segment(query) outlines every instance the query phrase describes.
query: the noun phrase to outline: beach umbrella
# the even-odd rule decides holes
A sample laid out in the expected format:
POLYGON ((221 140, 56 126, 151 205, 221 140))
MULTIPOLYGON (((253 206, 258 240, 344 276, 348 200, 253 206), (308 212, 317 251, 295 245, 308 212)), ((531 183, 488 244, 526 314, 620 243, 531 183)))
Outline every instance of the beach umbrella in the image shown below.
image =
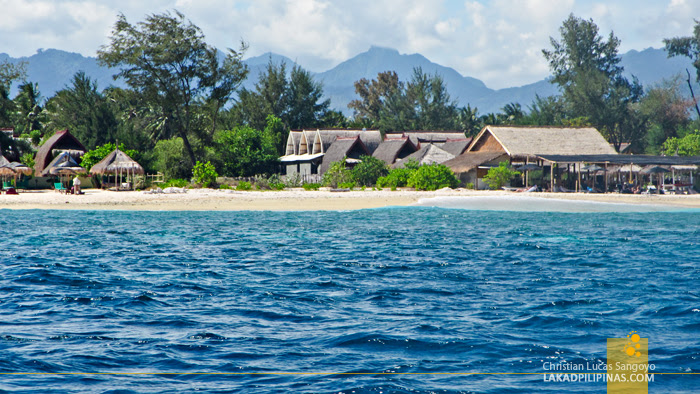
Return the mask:
POLYGON ((670 170, 666 168, 659 166, 649 166, 641 170, 642 173, 647 174, 653 174, 666 173, 670 172, 670 170))

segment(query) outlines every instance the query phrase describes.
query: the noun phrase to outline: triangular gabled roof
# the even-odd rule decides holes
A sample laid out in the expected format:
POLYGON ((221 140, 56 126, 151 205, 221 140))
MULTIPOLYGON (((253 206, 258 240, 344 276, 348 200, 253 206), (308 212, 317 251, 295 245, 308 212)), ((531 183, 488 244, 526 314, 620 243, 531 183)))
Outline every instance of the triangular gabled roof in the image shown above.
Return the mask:
POLYGON ((362 155, 370 155, 370 154, 359 136, 353 137, 344 137, 336 138, 325 153, 320 169, 321 174, 325 173, 333 162, 341 161, 344 157, 358 159, 362 155))
POLYGON ((512 157, 532 157, 538 155, 607 154, 616 154, 615 150, 611 147, 599 131, 592 127, 578 128, 552 127, 528 127, 506 126, 485 126, 478 135, 474 138, 467 151, 471 152, 489 150, 498 150, 491 146, 484 146, 489 142, 493 144, 497 143, 500 149, 512 157), (489 141, 491 137, 495 142, 489 141))
POLYGON ((35 157, 35 174, 43 173, 44 170, 50 162, 54 159, 53 154, 54 149, 86 152, 86 149, 83 144, 79 141, 67 130, 58 131, 40 146, 35 157))
POLYGON ((393 165, 399 157, 402 151, 406 150, 412 153, 418 149, 407 136, 402 138, 390 138, 383 141, 372 154, 372 156, 383 161, 388 165, 393 165))

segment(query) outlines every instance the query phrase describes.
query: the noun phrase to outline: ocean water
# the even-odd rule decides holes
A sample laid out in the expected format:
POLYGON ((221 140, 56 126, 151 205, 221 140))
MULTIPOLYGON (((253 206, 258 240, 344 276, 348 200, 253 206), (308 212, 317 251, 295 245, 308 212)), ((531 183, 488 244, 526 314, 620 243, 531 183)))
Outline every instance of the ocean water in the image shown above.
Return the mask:
MULTIPOLYGON (((1 244, 0 259, 0 392, 154 392, 463 393, 606 392, 606 383, 555 383, 543 381, 543 363, 597 363, 606 361, 606 338, 624 337, 633 330, 649 340, 649 360, 658 372, 700 372, 700 212, 602 212, 584 213, 488 211, 426 207, 408 207, 339 212, 214 212, 0 211, 1 244), (464 373, 529 373, 536 375, 468 374, 464 373)), ((700 386, 698 375, 656 375, 649 392, 695 392, 700 386)))

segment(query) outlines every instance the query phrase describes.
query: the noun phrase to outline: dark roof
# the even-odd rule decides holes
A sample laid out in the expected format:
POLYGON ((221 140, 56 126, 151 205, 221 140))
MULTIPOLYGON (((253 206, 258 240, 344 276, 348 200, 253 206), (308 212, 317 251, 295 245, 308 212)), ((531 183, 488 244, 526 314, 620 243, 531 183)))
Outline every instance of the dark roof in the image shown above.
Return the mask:
POLYGON ((421 165, 425 164, 442 163, 455 157, 455 155, 445 151, 436 145, 430 144, 425 144, 417 151, 392 165, 392 168, 404 168, 406 162, 413 160, 417 161, 421 165))
POLYGON ((45 141, 43 145, 40 146, 35 157, 35 174, 43 173, 49 162, 50 162, 54 159, 53 154, 53 150, 69 150, 86 152, 86 148, 67 130, 56 131, 56 133, 45 141))
POLYGON ((348 157, 359 158, 360 155, 370 155, 359 136, 347 138, 337 138, 329 147, 325 153, 320 168, 320 173, 322 174, 326 172, 332 163, 343 160, 343 158, 348 157))
POLYGON ((402 138, 391 138, 383 141, 377 148, 372 155, 374 157, 383 161, 388 165, 392 165, 399 157, 402 150, 407 149, 414 153, 417 149, 416 146, 406 137, 402 138))
POLYGON ((140 174, 144 174, 144 170, 142 166, 122 151, 118 149, 117 148, 90 169, 90 173, 95 174, 116 173, 122 171, 127 172, 131 172, 140 174))
POLYGON ((48 164, 40 174, 43 176, 51 176, 50 170, 54 167, 73 168, 79 168, 80 166, 74 158, 67 152, 62 152, 48 164))
POLYGON ((460 139, 450 139, 440 146, 440 148, 456 156, 458 156, 465 152, 465 151, 471 142, 473 138, 464 138, 460 139))
POLYGON ((365 146, 367 151, 372 154, 382 141, 382 137, 379 130, 364 130, 324 129, 320 129, 315 132, 317 133, 316 138, 320 140, 314 142, 314 149, 312 153, 326 153, 337 138, 352 138, 359 136, 365 146))
POLYGON ((462 173, 467 172, 483 164, 497 159, 502 156, 507 157, 507 153, 503 152, 484 151, 482 152, 467 152, 443 163, 445 165, 451 169, 454 173, 462 173))
POLYGON ((550 162, 561 163, 579 163, 577 162, 594 163, 624 164, 651 165, 696 165, 700 164, 700 156, 661 156, 639 155, 616 155, 538 155, 537 157, 550 162))
POLYGON ((425 143, 443 143, 449 140, 458 140, 466 138, 464 132, 458 131, 447 131, 425 130, 420 130, 416 131, 406 131, 386 134, 386 138, 397 138, 398 136, 407 137, 417 146, 422 142, 425 143))

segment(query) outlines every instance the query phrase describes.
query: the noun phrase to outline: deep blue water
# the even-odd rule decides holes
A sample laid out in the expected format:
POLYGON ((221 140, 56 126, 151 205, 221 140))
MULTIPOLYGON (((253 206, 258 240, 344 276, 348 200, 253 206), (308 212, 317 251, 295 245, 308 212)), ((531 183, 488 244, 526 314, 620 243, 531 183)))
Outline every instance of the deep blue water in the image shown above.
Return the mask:
MULTIPOLYGON (((339 212, 162 212, 16 211, 0 210, 0 358, 0 390, 40 392, 319 392, 323 393, 462 392, 605 392, 605 383, 543 383, 543 375, 371 375, 382 372, 543 372, 543 362, 605 362, 607 337, 623 337, 633 329, 649 339, 649 358, 659 372, 700 372, 700 212, 613 213, 571 213, 475 211, 415 207, 339 212), (273 375, 266 372, 333 372, 327 375, 273 375), (246 374, 168 374, 197 372, 246 374), (15 373, 52 373, 44 375, 19 375, 15 373)), ((700 376, 655 376, 650 392, 694 392, 700 385, 700 376)))

